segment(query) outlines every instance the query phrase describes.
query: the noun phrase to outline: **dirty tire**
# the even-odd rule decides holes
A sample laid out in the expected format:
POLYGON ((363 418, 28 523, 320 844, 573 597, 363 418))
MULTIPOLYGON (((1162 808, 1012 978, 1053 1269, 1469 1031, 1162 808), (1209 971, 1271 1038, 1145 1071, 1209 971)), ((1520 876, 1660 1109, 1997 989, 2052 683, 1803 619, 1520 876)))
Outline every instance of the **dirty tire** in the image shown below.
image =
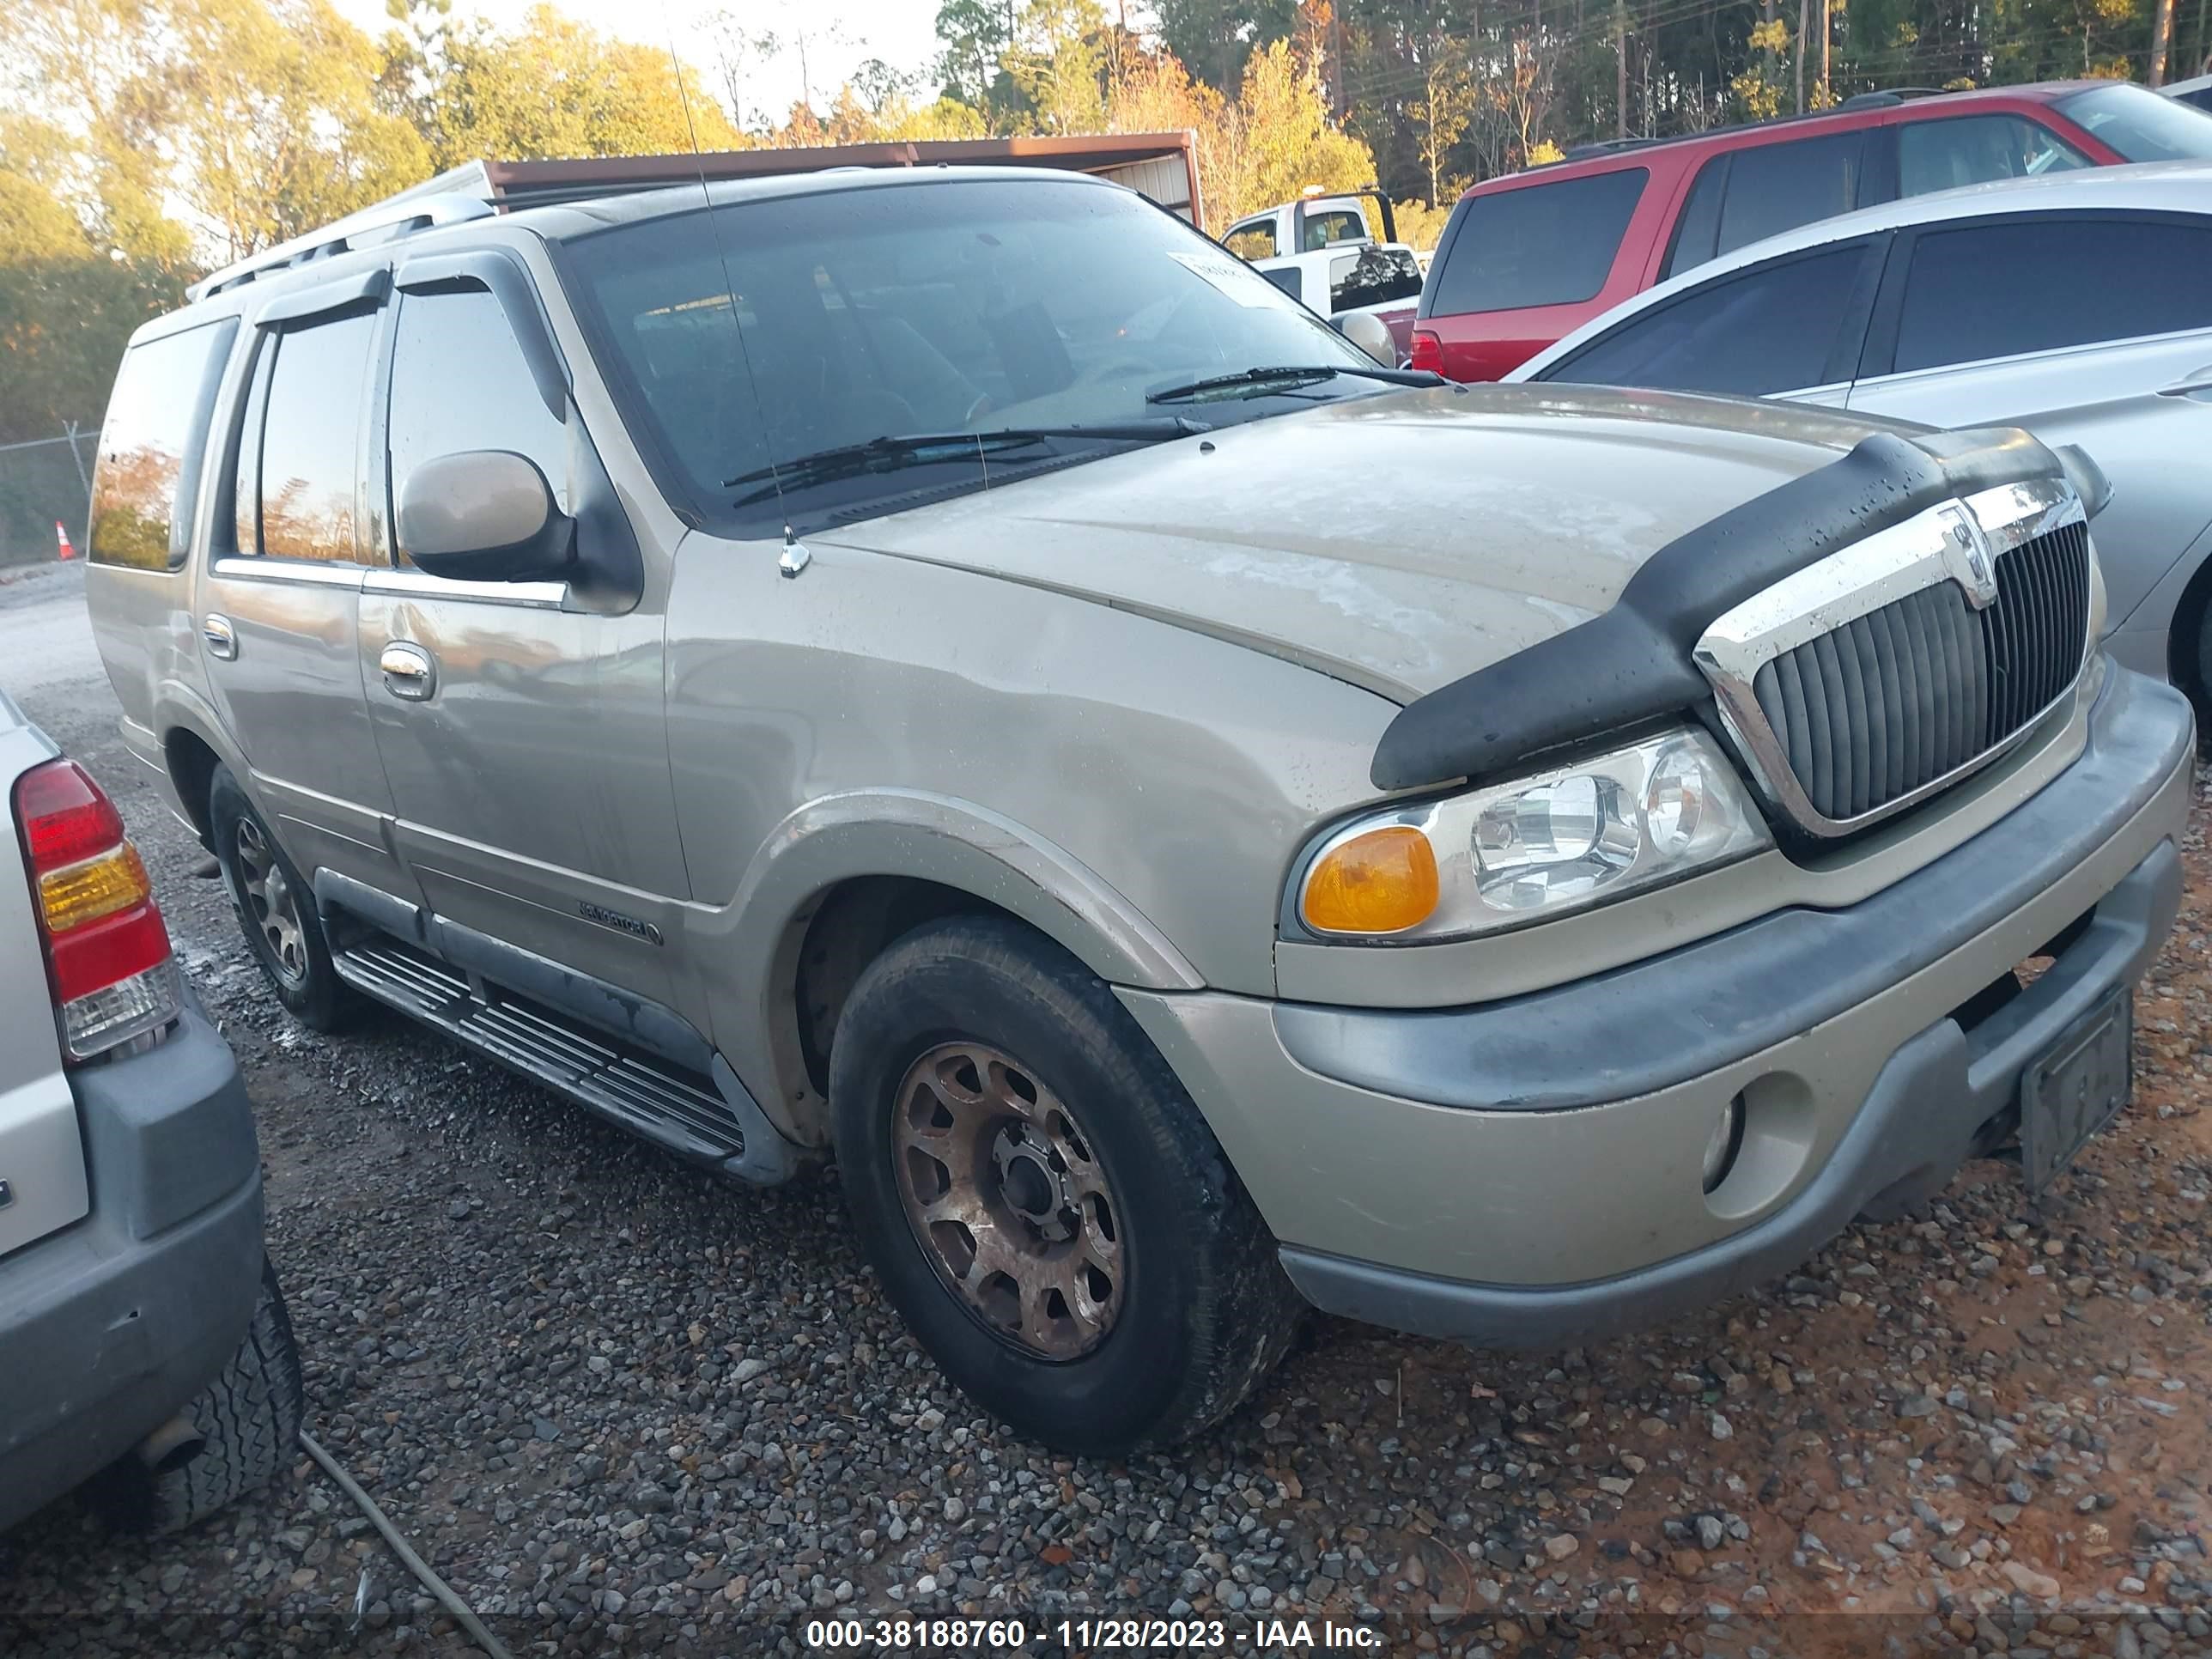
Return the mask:
POLYGON ((1213 1425, 1248 1399, 1292 1342, 1304 1306, 1281 1270, 1273 1239, 1185 1090, 1109 987, 1050 940, 1009 919, 967 915, 933 920, 895 942, 859 977, 833 1037, 830 1090, 839 1170, 857 1234, 895 1306, 953 1382, 1021 1434, 1077 1455, 1111 1457, 1184 1439, 1213 1425), (943 1043, 985 1044, 1014 1059, 1074 1113, 1113 1190, 1126 1279, 1118 1310, 1102 1340, 1076 1358, 1042 1358, 997 1334, 942 1277, 909 1223, 897 1171, 894 1113, 910 1066, 943 1043))
POLYGON ((247 1334, 216 1379, 185 1410, 205 1442, 199 1451, 180 1465, 156 1473, 129 1454, 95 1480, 89 1491, 95 1504, 112 1524, 124 1530, 159 1534, 185 1528, 267 1483, 292 1458, 301 1422, 303 1404, 301 1372, 291 1326, 274 1271, 264 1261, 259 1296, 247 1334))
POLYGON ((327 1033, 346 1030, 362 1006, 361 997, 337 976, 312 890, 281 848, 227 767, 217 765, 210 779, 208 821, 222 877, 238 915, 244 940, 276 996, 290 1013, 313 1030, 327 1033), (282 969, 268 939, 249 916, 240 848, 240 825, 257 836, 289 885, 303 959, 303 972, 289 975, 282 969))

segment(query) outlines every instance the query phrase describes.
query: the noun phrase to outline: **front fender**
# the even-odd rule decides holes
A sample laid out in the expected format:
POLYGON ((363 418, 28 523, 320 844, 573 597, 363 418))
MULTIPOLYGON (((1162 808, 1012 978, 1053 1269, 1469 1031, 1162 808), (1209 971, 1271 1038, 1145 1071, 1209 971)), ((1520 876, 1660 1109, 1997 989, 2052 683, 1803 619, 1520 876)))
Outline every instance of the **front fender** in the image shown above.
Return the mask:
POLYGON ((876 875, 926 880, 969 893, 1022 919, 1060 945, 1108 982, 1163 991, 1201 989, 1205 981, 1168 937, 1093 870, 1012 820, 973 803, 921 792, 870 789, 833 794, 806 803, 777 825, 744 869, 737 894, 726 908, 693 930, 701 958, 729 964, 712 995, 715 1042, 753 1093, 778 1117, 789 1109, 804 1073, 797 1054, 780 1052, 795 935, 822 896, 844 881, 876 875))

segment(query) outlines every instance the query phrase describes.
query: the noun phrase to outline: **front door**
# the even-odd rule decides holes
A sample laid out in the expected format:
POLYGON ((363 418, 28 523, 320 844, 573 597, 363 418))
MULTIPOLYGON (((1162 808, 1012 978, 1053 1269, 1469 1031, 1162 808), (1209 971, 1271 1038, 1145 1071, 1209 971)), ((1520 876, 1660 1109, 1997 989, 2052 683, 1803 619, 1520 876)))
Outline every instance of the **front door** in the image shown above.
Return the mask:
POLYGON ((333 315, 294 319, 257 331, 244 410, 231 436, 233 512, 218 517, 199 590, 198 625, 207 678, 224 721, 248 763, 245 787, 304 874, 325 867, 392 891, 407 886, 385 835, 390 797, 366 711, 356 642, 362 580, 374 554, 362 512, 364 428, 381 312, 363 302, 333 315))
MULTIPOLYGON (((622 615, 580 610, 562 583, 459 582, 413 568, 394 510, 395 568, 370 577, 362 597, 360 649, 370 720, 393 801, 396 841, 436 915, 663 1002, 672 999, 665 946, 688 888, 677 832, 664 720, 662 577, 648 569, 647 598, 622 615), (398 649, 401 672, 386 672, 386 653, 398 649)), ((387 485, 395 505, 417 465, 454 452, 495 449, 526 455, 543 471, 563 511, 574 509, 588 448, 573 401, 554 411, 500 295, 465 277, 400 294, 389 392, 387 485)))

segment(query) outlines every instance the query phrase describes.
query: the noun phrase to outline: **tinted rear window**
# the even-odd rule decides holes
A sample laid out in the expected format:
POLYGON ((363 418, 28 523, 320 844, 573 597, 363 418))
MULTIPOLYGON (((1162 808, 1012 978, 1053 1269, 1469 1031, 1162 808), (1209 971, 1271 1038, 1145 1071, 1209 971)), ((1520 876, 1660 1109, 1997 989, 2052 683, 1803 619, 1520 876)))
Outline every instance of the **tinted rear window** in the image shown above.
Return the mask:
POLYGON ((1582 302, 1595 297, 1604 286, 1632 215, 1649 179, 1647 169, 1626 168, 1468 198, 1448 252, 1432 276, 1437 287, 1431 313, 1445 315, 1582 302))
POLYGON ((188 546, 196 483, 215 386, 236 327, 235 319, 227 319, 145 343, 129 350, 121 364, 106 412, 94 483, 87 554, 95 562, 161 569, 181 564, 188 546))
POLYGON ((1418 298, 1424 283, 1417 258, 1409 249, 1376 246, 1336 257, 1331 266, 1331 307, 1334 311, 1418 298))

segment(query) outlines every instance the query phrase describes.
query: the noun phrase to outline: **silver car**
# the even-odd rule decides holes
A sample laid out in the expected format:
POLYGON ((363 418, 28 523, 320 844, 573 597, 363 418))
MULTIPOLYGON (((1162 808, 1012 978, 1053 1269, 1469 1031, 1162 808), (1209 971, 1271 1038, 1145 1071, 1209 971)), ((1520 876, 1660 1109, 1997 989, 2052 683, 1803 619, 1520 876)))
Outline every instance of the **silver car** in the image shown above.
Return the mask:
POLYGON ((987 1409, 1058 1446, 1104 1455, 1194 1432, 1246 1399, 1290 1342, 1305 1304, 1441 1337, 1553 1346, 1664 1317, 1788 1269, 1850 1221, 1934 1192, 1967 1155, 2014 1142, 2039 1190, 2127 1098, 2130 988, 2176 913, 2194 737, 2186 700, 2096 650, 2105 598, 2087 526, 2106 491, 2094 466, 2011 429, 1934 434, 1827 410, 1565 390, 1452 387, 1378 367, 1242 263, 1127 191, 1075 174, 986 169, 842 172, 530 205, 422 197, 227 271, 134 340, 114 389, 96 483, 87 592, 131 749, 216 855, 275 994, 324 1028, 373 998, 497 1057, 686 1159, 757 1182, 835 1158, 856 1239, 927 1350, 987 1409))
POLYGON ((143 867, 106 793, 0 693, 0 799, 6 802, 0 854, 0 1529, 87 1481, 98 1507, 123 1525, 162 1532, 188 1524, 270 1479, 289 1458, 302 1407, 301 1370, 282 1296, 264 1255, 260 1170, 253 1119, 231 1053, 183 982, 143 867))
POLYGON ((2109 476, 2115 494, 2097 529, 2109 605, 2107 649, 2131 668, 2170 678, 2206 707, 2212 692, 2212 166, 2188 161, 2095 169, 1923 196, 1832 219, 1749 246, 1618 306, 1505 377, 1511 381, 1592 384, 1787 398, 1948 427, 2015 423, 2051 445, 2081 444, 2109 476))

